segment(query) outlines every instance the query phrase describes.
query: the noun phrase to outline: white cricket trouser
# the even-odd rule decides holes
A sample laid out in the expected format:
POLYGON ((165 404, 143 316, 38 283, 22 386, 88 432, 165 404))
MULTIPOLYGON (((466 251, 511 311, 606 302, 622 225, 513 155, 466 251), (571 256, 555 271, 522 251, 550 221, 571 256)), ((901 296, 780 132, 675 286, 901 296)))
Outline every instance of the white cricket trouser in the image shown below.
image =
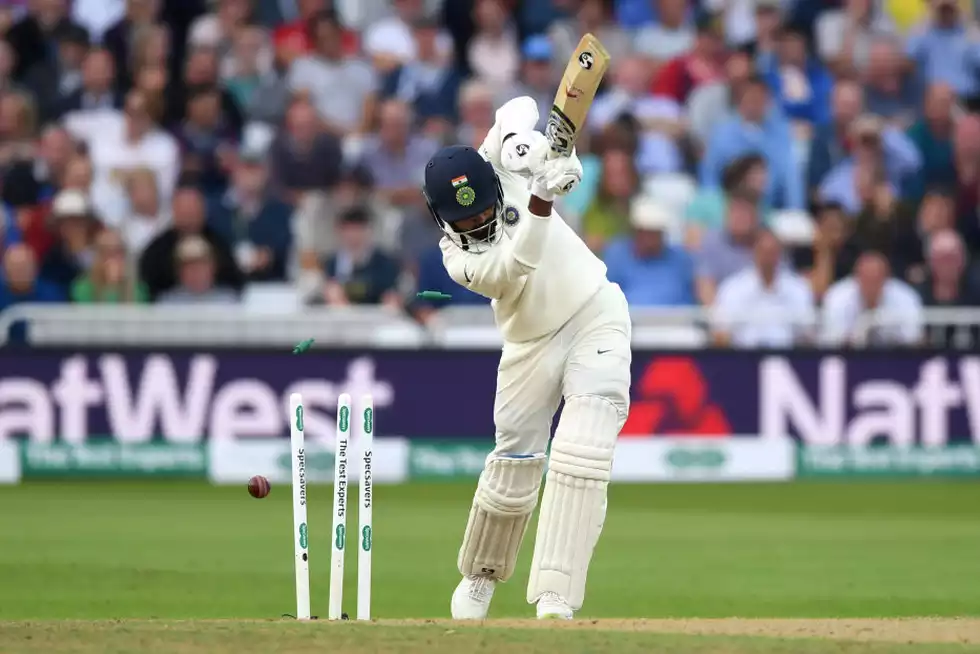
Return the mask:
POLYGON ((631 349, 630 345, 631 325, 626 298, 618 286, 611 283, 602 288, 558 332, 533 341, 521 343, 505 343, 498 369, 494 414, 496 429, 494 455, 525 455, 547 451, 553 417, 563 397, 582 395, 603 397, 613 404, 624 422, 629 406, 631 349))

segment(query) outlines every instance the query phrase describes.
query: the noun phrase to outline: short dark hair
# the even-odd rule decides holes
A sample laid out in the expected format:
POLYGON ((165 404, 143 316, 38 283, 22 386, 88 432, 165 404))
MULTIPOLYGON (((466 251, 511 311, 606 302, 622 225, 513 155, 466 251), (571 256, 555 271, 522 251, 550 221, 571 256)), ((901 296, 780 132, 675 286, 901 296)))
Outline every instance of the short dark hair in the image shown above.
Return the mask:
POLYGON ((697 34, 706 34, 718 36, 721 31, 721 16, 720 12, 715 12, 704 10, 697 12, 695 19, 695 27, 697 34))
POLYGON ((112 54, 112 52, 104 46, 99 45, 97 46, 89 47, 84 55, 87 59, 99 55, 104 55, 110 60, 113 65, 115 65, 115 59, 112 54))
POLYGON ((365 189, 369 189, 373 187, 375 183, 374 176, 370 168, 364 164, 358 163, 345 168, 342 175, 343 180, 365 189))
POLYGON ((765 165, 766 161, 761 154, 753 152, 736 158, 730 162, 724 167, 721 180, 723 190, 730 193, 744 183, 750 171, 757 165, 765 165))
POLYGON ((801 38, 805 41, 808 41, 809 35, 805 27, 797 23, 788 23, 781 26, 778 31, 778 37, 797 37, 801 38))
POLYGON ((57 28, 55 33, 56 39, 59 43, 63 43, 77 45, 88 48, 91 43, 90 35, 86 29, 78 25, 71 23, 64 23, 61 27, 57 28))
POLYGON ((892 267, 890 259, 886 253, 877 249, 872 248, 862 251, 860 254, 854 265, 854 272, 863 263, 870 260, 874 260, 883 264, 888 274, 891 274, 892 267))
POLYGON ((187 90, 187 101, 191 102, 211 94, 219 95, 219 91, 218 86, 208 83, 189 86, 187 90))
MULTIPOLYGON (((752 41, 747 43, 736 46, 729 50, 729 57, 744 56, 750 59, 754 59, 756 57, 758 50, 758 46, 756 42, 752 41)), ((753 70, 755 70, 754 60, 753 62, 753 70)))
MULTIPOLYGON (((40 198, 42 190, 40 185, 35 177, 33 164, 25 161, 17 161, 1 175, 2 179, 0 195, 0 200, 16 208, 36 205, 40 198)), ((0 228, 0 235, 4 230, 0 228)))
POLYGON ((343 224, 370 225, 371 221, 371 215, 368 209, 362 205, 354 205, 343 210, 339 217, 339 223, 343 224))
POLYGON ((759 199, 755 194, 746 189, 736 188, 726 194, 729 204, 736 202, 744 203, 752 206, 753 207, 758 207, 759 199))
POLYGON ((757 73, 753 73, 744 80, 744 85, 745 89, 752 87, 757 87, 769 92, 769 87, 764 78, 757 73))
POLYGON ((814 208, 815 217, 819 220, 824 214, 832 212, 840 213, 844 215, 848 215, 846 209, 842 203, 835 201, 828 201, 816 205, 814 208))
POLYGON ((318 12, 307 20, 306 27, 307 35, 311 40, 315 40, 317 36, 317 31, 322 23, 327 23, 339 30, 343 28, 338 15, 334 10, 323 10, 318 12))
POLYGON ((178 178, 173 195, 175 197, 183 192, 190 191, 203 198, 203 194, 198 174, 190 171, 183 171, 178 178))
POLYGON ((937 196, 952 200, 956 198, 956 192, 955 188, 947 184, 932 184, 927 187, 923 196, 937 196))

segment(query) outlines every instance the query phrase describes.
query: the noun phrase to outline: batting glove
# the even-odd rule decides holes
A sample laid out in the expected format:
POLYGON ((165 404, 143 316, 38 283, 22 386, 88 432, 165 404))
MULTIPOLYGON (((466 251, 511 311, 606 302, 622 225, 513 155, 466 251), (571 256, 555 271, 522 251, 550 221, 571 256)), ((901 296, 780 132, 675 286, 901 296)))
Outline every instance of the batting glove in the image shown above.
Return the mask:
POLYGON ((559 157, 546 160, 539 171, 533 175, 530 186, 532 194, 546 201, 551 202, 558 196, 566 195, 574 189, 581 181, 583 173, 583 169, 577 154, 573 151, 569 157, 559 157))
POLYGON ((501 152, 501 163, 504 169, 521 175, 530 176, 541 170, 550 149, 548 142, 544 135, 537 131, 531 130, 512 134, 503 142, 501 152))

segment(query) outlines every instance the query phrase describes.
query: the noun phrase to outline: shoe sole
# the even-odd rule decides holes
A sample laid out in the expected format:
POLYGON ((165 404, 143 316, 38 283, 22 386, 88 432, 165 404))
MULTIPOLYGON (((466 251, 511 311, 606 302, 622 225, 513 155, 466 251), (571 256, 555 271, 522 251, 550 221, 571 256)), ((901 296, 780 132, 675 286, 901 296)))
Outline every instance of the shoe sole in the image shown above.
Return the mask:
POLYGON ((546 614, 537 616, 537 619, 542 620, 559 620, 557 621, 566 620, 564 621, 572 620, 572 617, 559 614, 546 614))

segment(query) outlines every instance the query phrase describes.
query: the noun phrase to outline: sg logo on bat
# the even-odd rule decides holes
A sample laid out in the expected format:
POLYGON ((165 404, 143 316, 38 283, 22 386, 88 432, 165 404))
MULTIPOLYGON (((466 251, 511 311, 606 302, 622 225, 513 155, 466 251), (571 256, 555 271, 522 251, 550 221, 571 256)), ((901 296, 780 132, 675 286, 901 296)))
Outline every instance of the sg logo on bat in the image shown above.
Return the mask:
POLYGON ((591 52, 587 51, 583 51, 578 57, 578 61, 582 68, 589 70, 593 68, 594 62, 594 56, 591 52))

